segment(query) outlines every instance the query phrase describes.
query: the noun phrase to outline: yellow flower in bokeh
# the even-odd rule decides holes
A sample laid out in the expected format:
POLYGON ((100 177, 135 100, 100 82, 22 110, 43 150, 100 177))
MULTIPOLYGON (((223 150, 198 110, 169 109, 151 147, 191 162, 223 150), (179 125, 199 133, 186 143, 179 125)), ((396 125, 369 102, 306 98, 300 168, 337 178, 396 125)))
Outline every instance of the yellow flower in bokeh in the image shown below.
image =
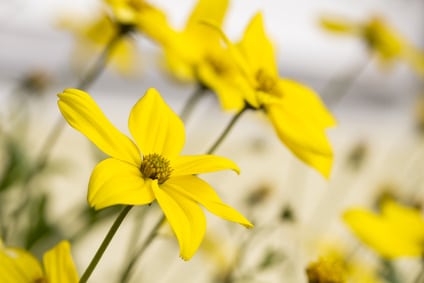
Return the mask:
POLYGON ((381 213, 377 213, 361 208, 353 208, 346 211, 343 215, 343 219, 357 237, 368 246, 383 257, 388 259, 400 257, 416 257, 423 256, 424 252, 424 219, 419 210, 414 208, 399 204, 392 200, 385 200, 381 206, 381 213))
POLYGON ((346 282, 346 276, 344 267, 342 262, 335 258, 327 257, 321 257, 316 261, 309 263, 305 271, 308 279, 308 283, 342 283, 346 282))
MULTIPOLYGON (((83 68, 87 68, 86 63, 92 61, 93 55, 102 52, 111 41, 119 32, 120 27, 106 14, 102 14, 89 20, 84 20, 79 17, 77 21, 75 16, 61 19, 60 26, 73 32, 76 39, 75 46, 72 52, 72 62, 77 70, 83 68)), ((137 69, 140 58, 134 41, 131 37, 126 37, 116 42, 110 52, 109 56, 111 65, 117 69, 120 73, 128 75, 134 73, 137 69)))
POLYGON ((220 27, 222 24, 229 4, 229 0, 217 0, 213 1, 205 0, 199 0, 186 23, 185 28, 181 31, 176 31, 169 33, 169 37, 163 47, 167 66, 173 75, 184 81, 191 81, 199 79, 197 72, 198 66, 202 63, 209 62, 209 58, 218 52, 224 50, 220 44, 220 35, 201 23, 204 21, 211 22, 220 27))
POLYGON ((3 246, 2 242, 0 240, 0 282, 5 283, 42 283, 46 282, 51 283, 77 283, 79 279, 70 251, 70 246, 68 241, 62 241, 53 248, 45 253, 43 257, 43 268, 40 263, 33 255, 26 251, 18 248, 11 248, 3 246))
POLYGON ((245 108, 263 110, 270 120, 281 141, 300 159, 321 173, 324 177, 329 177, 333 160, 333 153, 332 148, 325 133, 326 128, 336 125, 335 121, 318 96, 313 90, 295 81, 279 77, 274 48, 265 31, 262 14, 258 13, 251 21, 245 31, 243 39, 235 46, 222 34, 228 46, 227 55, 231 60, 221 60, 217 67, 204 66, 201 73, 206 84, 217 93, 224 109, 240 111, 245 108), (235 65, 239 71, 234 70, 235 65))
POLYGON ((131 205, 139 205, 150 204, 156 199, 172 228, 180 246, 180 256, 187 261, 193 256, 203 239, 206 228, 206 221, 204 213, 200 205, 223 219, 239 223, 247 227, 252 227, 252 224, 234 209, 223 203, 211 186, 199 178, 195 174, 231 169, 238 172, 238 166, 229 159, 212 155, 180 156, 185 140, 184 125, 177 115, 169 108, 155 89, 149 89, 146 93, 134 106, 130 113, 128 126, 134 142, 112 125, 92 98, 82 90, 68 89, 59 95, 58 105, 63 115, 70 125, 82 133, 100 149, 110 157, 98 164, 91 175, 88 191, 88 203, 97 210, 118 204, 131 205))
POLYGON ((371 52, 375 53, 383 64, 390 64, 396 60, 404 60, 414 68, 420 75, 424 76, 424 52, 415 47, 410 43, 398 32, 391 27, 380 17, 375 16, 364 22, 355 22, 344 19, 332 17, 323 17, 321 20, 321 26, 327 30, 339 34, 357 36, 365 42, 371 52))

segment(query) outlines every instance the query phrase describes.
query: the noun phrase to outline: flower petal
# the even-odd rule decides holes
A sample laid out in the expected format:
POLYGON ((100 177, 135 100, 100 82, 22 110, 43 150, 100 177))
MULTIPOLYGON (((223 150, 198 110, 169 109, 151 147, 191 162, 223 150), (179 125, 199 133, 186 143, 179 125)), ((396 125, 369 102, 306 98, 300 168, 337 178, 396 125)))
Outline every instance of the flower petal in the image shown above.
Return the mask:
POLYGON ((164 190, 169 196, 175 200, 184 211, 189 223, 190 227, 190 237, 187 241, 185 253, 181 253, 181 257, 185 260, 189 259, 195 254, 199 247, 204 237, 206 229, 206 220, 205 215, 201 207, 197 203, 183 195, 179 194, 171 189, 167 189, 166 185, 164 186, 160 186, 160 189, 164 190))
POLYGON ((52 249, 45 253, 43 257, 44 269, 45 267, 47 281, 50 283, 77 283, 79 279, 78 278, 78 274, 74 263, 71 254, 69 241, 62 241, 52 249))
POLYGON ((184 126, 181 120, 163 100, 157 90, 149 88, 146 93, 134 106, 130 114, 129 121, 129 129, 143 155, 147 155, 152 153, 156 153, 162 155, 167 158, 172 159, 180 153, 184 145, 185 139, 185 133, 184 126))
POLYGON ((197 202, 203 206, 212 213, 226 220, 238 223, 248 228, 252 228, 253 226, 245 217, 236 210, 223 202, 210 185, 199 178, 195 176, 182 176, 169 179, 164 185, 166 186, 167 190, 172 190, 197 202))
POLYGON ((88 201, 90 205, 96 209, 101 209, 106 207, 120 204, 129 205, 142 205, 150 203, 155 199, 151 189, 151 182, 149 179, 145 181, 142 177, 141 173, 137 167, 125 162, 111 158, 109 158, 99 163, 94 169, 89 182, 88 195, 88 201))
POLYGON ((27 283, 31 283, 38 279, 43 279, 43 273, 40 264, 37 259, 28 252, 21 249, 3 247, 0 240, 0 282, 5 283, 14 283, 18 282, 27 283))
POLYGON ((258 12, 252 19, 249 24, 245 31, 244 35, 241 41, 237 46, 245 57, 251 68, 255 73, 261 70, 269 76, 276 78, 278 77, 278 69, 276 64, 276 60, 275 51, 272 43, 269 39, 266 34, 262 14, 258 12))
POLYGON ((173 169, 172 176, 191 175, 230 169, 234 171, 239 174, 241 169, 237 166, 234 162, 227 158, 213 155, 194 155, 192 156, 179 156, 172 161, 171 166, 173 169))
POLYGON ((185 209, 170 195, 166 191, 159 187, 156 180, 152 182, 152 190, 158 202, 158 203, 166 217, 179 243, 180 249, 180 256, 185 260, 190 259, 184 257, 189 255, 190 247, 191 231, 192 233, 191 227, 190 220, 185 209))
POLYGON ((424 249, 423 245, 422 245, 424 238, 417 236, 414 239, 408 231, 404 232, 405 225, 400 226, 393 223, 383 215, 378 215, 365 209, 359 208, 353 208, 346 211, 343 215, 343 219, 357 237, 382 256, 386 258, 395 258, 405 256, 412 256, 417 257, 422 256, 424 249))
POLYGON ((136 165, 141 163, 141 157, 137 148, 131 140, 112 125, 92 98, 86 92, 75 89, 65 89, 63 93, 58 94, 59 99, 58 104, 60 111, 69 124, 74 128, 79 131, 95 144, 98 148, 111 157, 132 163, 136 165))
POLYGON ((335 124, 334 119, 319 100, 315 93, 308 88, 294 82, 285 80, 281 80, 284 86, 283 91, 283 96, 280 104, 274 104, 266 105, 266 111, 280 139, 296 156, 310 166, 314 168, 325 177, 328 178, 330 174, 333 160, 333 151, 325 132, 326 128, 335 124))

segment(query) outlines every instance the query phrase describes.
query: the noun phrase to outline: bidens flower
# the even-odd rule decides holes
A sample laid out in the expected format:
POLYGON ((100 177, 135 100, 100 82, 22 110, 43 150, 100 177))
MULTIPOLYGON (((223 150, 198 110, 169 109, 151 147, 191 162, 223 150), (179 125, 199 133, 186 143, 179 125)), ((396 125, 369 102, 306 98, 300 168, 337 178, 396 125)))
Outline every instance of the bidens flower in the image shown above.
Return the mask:
POLYGON ((68 89, 59 95, 58 105, 63 115, 70 125, 82 133, 100 149, 111 157, 97 164, 90 178, 88 192, 88 203, 96 209, 100 209, 118 204, 131 205, 140 205, 149 204, 156 200, 164 213, 176 236, 180 246, 180 256, 187 261, 193 256, 203 239, 206 227, 205 215, 199 204, 223 219, 239 223, 247 227, 254 226, 234 209, 225 204, 208 184, 194 175, 209 172, 228 169, 238 172, 238 166, 229 159, 212 155, 180 156, 185 140, 184 125, 178 117, 166 104, 155 89, 149 89, 144 96, 135 105, 130 113, 128 126, 135 143, 113 126, 88 94, 78 89, 68 89))
POLYGON ((201 23, 204 21, 212 22, 220 27, 222 24, 229 4, 229 0, 217 0, 213 1, 205 0, 199 0, 192 12, 183 30, 170 33, 168 38, 165 42, 163 49, 165 54, 166 64, 171 73, 180 80, 186 81, 199 80, 198 71, 199 64, 207 63, 212 56, 223 49, 220 43, 220 35, 201 23))
POLYGON ((424 252, 424 219, 419 210, 399 204, 391 200, 387 200, 382 203, 381 213, 375 213, 365 209, 359 208, 353 208, 346 211, 343 215, 343 219, 357 237, 372 249, 385 258, 410 257, 416 257, 423 256, 424 252))
POLYGON ((0 240, 0 282, 5 283, 77 283, 79 279, 76 269, 71 256, 69 242, 65 241, 61 242, 52 249, 46 252, 43 257, 43 268, 40 263, 33 255, 26 251, 18 248, 11 248, 3 246, 2 242, 0 240))
POLYGON ((220 64, 220 68, 202 70, 203 78, 207 83, 217 94, 224 109, 241 111, 247 109, 263 110, 270 120, 281 141, 300 159, 321 173, 324 177, 329 177, 333 160, 332 148, 325 134, 325 129, 336 124, 335 120, 323 104, 315 92, 309 88, 297 82, 279 77, 275 56, 274 48, 265 31, 262 16, 259 12, 251 21, 246 30, 242 39, 237 45, 233 45, 222 33, 222 35, 228 46, 228 51, 234 63, 239 68, 236 73, 229 63, 220 64))
POLYGON ((424 53, 410 43, 398 32, 391 27, 380 17, 375 16, 364 22, 355 22, 340 18, 330 17, 323 17, 320 22, 322 27, 331 32, 343 35, 352 35, 361 38, 366 44, 370 51, 376 55, 381 63, 386 64, 390 64, 396 60, 404 60, 414 68, 417 73, 424 77, 424 53))

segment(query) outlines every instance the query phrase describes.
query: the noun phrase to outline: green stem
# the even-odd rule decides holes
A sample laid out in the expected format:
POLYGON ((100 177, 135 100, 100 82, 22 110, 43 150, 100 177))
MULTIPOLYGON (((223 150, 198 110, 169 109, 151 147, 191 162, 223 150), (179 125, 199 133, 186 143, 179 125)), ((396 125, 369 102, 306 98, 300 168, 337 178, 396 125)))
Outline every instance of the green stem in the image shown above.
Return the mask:
POLYGON ((181 112, 180 116, 183 121, 187 121, 190 116, 191 116, 192 112, 194 109, 194 107, 206 93, 207 89, 207 87, 202 84, 200 84, 191 95, 185 104, 181 112))
POLYGON ((126 266, 127 266, 121 277, 119 281, 121 283, 125 283, 129 281, 131 275, 133 270, 136 265, 137 262, 141 257, 147 248, 156 236, 158 230, 165 219, 165 218, 164 214, 158 221, 140 247, 133 255, 126 266))
POLYGON ((79 283, 83 283, 87 282, 87 281, 97 265, 105 251, 122 222, 126 216, 133 206, 129 205, 124 207, 124 208, 118 216, 108 232, 89 265, 83 274, 79 282, 79 283))
POLYGON ((239 119, 246 110, 250 109, 248 108, 250 107, 246 106, 241 110, 232 118, 227 126, 216 141, 215 142, 210 148, 207 152, 207 154, 211 154, 214 153, 219 146, 229 133, 239 119))

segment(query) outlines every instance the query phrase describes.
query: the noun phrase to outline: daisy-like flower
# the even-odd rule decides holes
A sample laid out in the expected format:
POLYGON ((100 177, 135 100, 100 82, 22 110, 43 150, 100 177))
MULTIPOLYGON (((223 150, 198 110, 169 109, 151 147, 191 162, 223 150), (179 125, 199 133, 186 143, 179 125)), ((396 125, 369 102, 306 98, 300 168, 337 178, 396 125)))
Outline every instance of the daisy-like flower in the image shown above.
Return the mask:
POLYGON ((383 257, 390 259, 400 257, 421 257, 424 253, 424 219, 419 210, 414 208, 399 204, 392 200, 385 200, 382 205, 381 209, 381 213, 375 213, 369 210, 361 208, 353 208, 346 211, 343 215, 343 219, 357 237, 368 246, 383 257))
POLYGON ((206 225, 205 215, 200 205, 223 219, 239 223, 249 228, 254 226, 234 209, 223 203, 212 187, 195 175, 208 172, 229 169, 239 172, 237 165, 229 159, 212 155, 180 156, 185 140, 184 125, 177 115, 169 108, 155 89, 149 89, 146 93, 135 105, 131 111, 128 124, 130 132, 135 142, 131 140, 112 125, 89 95, 81 90, 68 89, 59 95, 58 104, 61 112, 70 125, 82 133, 100 149, 110 157, 98 164, 91 175, 88 191, 88 203, 97 210, 118 204, 129 205, 140 205, 149 204, 156 200, 164 213, 180 245, 180 256, 186 260, 190 259, 198 248, 204 236, 206 225))
POLYGON ((335 125, 335 120, 313 90, 295 81, 279 77, 276 61, 274 48, 265 31, 262 14, 258 13, 253 18, 244 33, 242 40, 236 45, 232 44, 222 32, 222 36, 228 45, 227 56, 232 60, 221 60, 214 65, 205 65, 200 68, 200 74, 208 86, 216 92, 224 109, 240 111, 247 108, 257 110, 262 110, 270 120, 281 141, 301 160, 321 173, 324 177, 329 177, 333 160, 333 153, 332 148, 325 133, 325 129, 335 125))
POLYGON ((356 36, 362 39, 372 53, 376 54, 380 62, 386 65, 392 64, 395 60, 405 60, 419 74, 424 76, 424 52, 420 50, 409 42, 397 31, 388 25, 388 23, 381 17, 375 16, 364 22, 356 22, 347 20, 343 18, 329 17, 328 16, 322 18, 320 22, 322 27, 327 30, 336 34, 356 36))
POLYGON ((199 0, 190 15, 183 30, 170 33, 168 39, 164 41, 163 49, 165 54, 166 65, 172 74, 179 79, 186 81, 200 80, 197 71, 200 64, 208 63, 213 56, 214 58, 216 53, 220 54, 223 48, 220 44, 220 35, 201 23, 204 21, 211 22, 220 27, 222 24, 229 4, 229 0, 217 0, 213 1, 205 0, 199 0))
POLYGON ((70 251, 70 244, 66 241, 62 241, 53 248, 45 253, 43 257, 43 268, 39 261, 31 254, 23 249, 6 247, 5 247, 0 240, 0 282, 5 283, 77 283, 79 279, 70 251))

